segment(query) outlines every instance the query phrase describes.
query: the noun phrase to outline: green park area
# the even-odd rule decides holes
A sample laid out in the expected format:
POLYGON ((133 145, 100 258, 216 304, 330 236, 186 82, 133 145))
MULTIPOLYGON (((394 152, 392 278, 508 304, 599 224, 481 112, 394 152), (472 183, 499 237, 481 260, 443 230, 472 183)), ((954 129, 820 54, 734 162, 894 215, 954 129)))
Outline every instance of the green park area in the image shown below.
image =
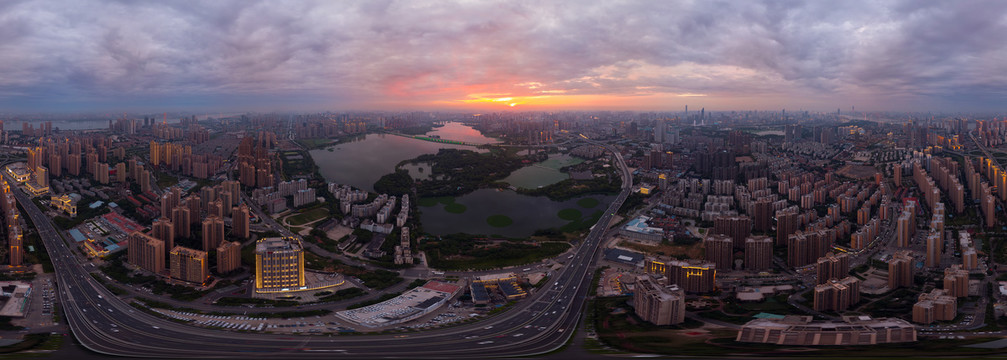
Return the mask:
POLYGON ((564 241, 543 241, 534 243, 524 241, 520 239, 510 239, 498 238, 490 239, 480 235, 456 234, 450 234, 434 239, 430 239, 419 246, 426 253, 431 268, 450 270, 465 269, 489 269, 533 263, 558 255, 569 249, 570 245, 564 241))
MULTIPOLYGON (((504 178, 513 171, 522 167, 523 158, 509 154, 505 151, 493 150, 483 153, 467 150, 441 149, 435 154, 425 154, 413 159, 399 163, 423 163, 430 164, 430 179, 414 181, 404 169, 383 176, 373 185, 376 192, 396 195, 413 193, 411 189, 415 188, 415 192, 420 198, 463 195, 484 187, 498 186, 493 183, 504 178)), ((430 206, 428 201, 420 205, 430 206)))
POLYGON ((286 220, 287 223, 294 226, 302 225, 328 217, 330 213, 327 207, 319 207, 307 210, 295 215, 290 216, 286 220))

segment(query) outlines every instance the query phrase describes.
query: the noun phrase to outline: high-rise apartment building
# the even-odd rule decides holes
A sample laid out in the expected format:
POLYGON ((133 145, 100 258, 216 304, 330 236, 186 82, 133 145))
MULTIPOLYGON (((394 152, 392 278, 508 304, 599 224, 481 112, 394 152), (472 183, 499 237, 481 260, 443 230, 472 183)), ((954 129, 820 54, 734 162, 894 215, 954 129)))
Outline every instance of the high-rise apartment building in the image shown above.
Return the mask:
POLYGON ((175 237, 174 226, 168 218, 162 217, 155 220, 151 227, 151 235, 156 238, 164 242, 167 248, 173 249, 175 237))
POLYGON ((895 252, 888 264, 888 288, 892 290, 902 287, 907 287, 912 285, 914 280, 912 268, 913 258, 910 251, 905 250, 895 252))
POLYGON ((979 198, 981 202, 981 207, 984 217, 984 223, 987 229, 996 226, 996 211, 995 200, 990 187, 986 182, 981 182, 981 192, 979 198))
POLYGON ((165 269, 165 261, 164 242, 139 231, 135 231, 127 237, 128 245, 127 251, 128 261, 131 265, 137 266, 144 270, 159 274, 165 269))
POLYGON ((211 215, 202 221, 202 245, 206 252, 208 250, 217 248, 224 240, 224 223, 223 219, 215 215, 211 215))
POLYGON ((943 287, 950 296, 959 297, 967 297, 969 288, 969 274, 968 270, 963 269, 960 264, 956 264, 944 270, 943 287))
POLYGON ((927 254, 925 262, 926 267, 936 267, 940 265, 942 250, 944 243, 942 240, 942 232, 938 231, 931 231, 928 235, 926 242, 926 246, 927 254))
POLYGON ((799 230, 800 224, 800 218, 799 209, 796 207, 792 206, 775 212, 777 223, 777 230, 776 245, 782 245, 787 244, 787 240, 791 234, 799 230))
POLYGON ((801 267, 813 263, 820 257, 825 255, 832 247, 834 243, 833 239, 835 233, 820 230, 805 232, 799 231, 788 236, 787 249, 788 265, 795 267, 801 267))
POLYGON ((766 236, 754 236, 746 239, 745 246, 745 260, 744 265, 746 270, 760 271, 772 269, 773 247, 773 239, 766 236))
POLYGON ((147 170, 140 170, 139 183, 142 192, 146 193, 151 192, 152 188, 150 183, 151 173, 147 170))
POLYGON ((250 214, 249 207, 244 202, 232 210, 232 233, 239 238, 246 239, 250 236, 250 220, 249 216, 250 214))
POLYGON ((897 220, 897 246, 900 247, 905 248, 909 247, 912 238, 915 233, 915 215, 909 211, 903 211, 897 220))
POLYGON ((172 210, 178 206, 181 200, 180 197, 180 192, 172 191, 165 191, 165 193, 161 195, 160 200, 160 208, 162 216, 170 217, 172 210))
POLYGON ((35 169, 36 181, 36 185, 41 188, 45 188, 49 186, 49 180, 48 167, 40 166, 35 169))
POLYGON ((634 310, 639 317, 644 320, 660 326, 678 324, 684 322, 686 309, 684 292, 677 285, 664 285, 649 275, 638 275, 636 279, 634 294, 634 310))
POLYGON ((714 219, 714 226, 711 232, 713 234, 719 234, 726 235, 732 238, 732 242, 735 249, 743 249, 745 239, 751 235, 752 227, 752 220, 747 216, 719 216, 714 219))
POLYGON ((207 217, 212 215, 223 218, 224 217, 223 206, 223 200, 217 199, 209 202, 207 210, 207 217))
POLYGON ((202 204, 201 200, 198 195, 192 194, 181 202, 189 209, 190 215, 190 223, 192 224, 201 223, 202 204))
POLYGON ((691 293, 706 293, 716 290, 716 264, 700 260, 672 260, 662 261, 654 259, 647 259, 645 262, 645 269, 647 273, 662 275, 666 277, 669 284, 676 284, 685 291, 691 293))
POLYGON ((817 260, 816 264, 817 284, 825 284, 831 279, 839 279, 849 276, 849 257, 847 253, 841 253, 837 255, 830 252, 817 260))
POLYGON ((962 252, 963 268, 967 270, 974 270, 978 268, 979 264, 977 252, 974 247, 966 247, 962 252))
POLYGON ((912 321, 921 324, 929 324, 935 321, 950 321, 954 320, 957 314, 957 298, 948 294, 947 290, 939 289, 934 289, 929 293, 923 293, 919 295, 918 302, 914 304, 912 312, 912 321))
POLYGON ((860 298, 859 292, 860 280, 853 277, 846 277, 840 280, 832 279, 825 283, 816 286, 814 290, 814 310, 819 311, 824 311, 828 310, 837 311, 842 311, 859 302, 860 298))
POLYGON ((773 206, 773 202, 765 198, 754 201, 753 229, 757 231, 767 231, 771 230, 772 224, 772 216, 774 215, 773 206))
POLYGON ((171 263, 170 269, 172 278, 193 283, 202 283, 209 277, 207 252, 188 248, 180 246, 175 246, 170 253, 171 263))
POLYGON ((237 242, 226 242, 226 241, 217 246, 217 273, 221 274, 225 274, 240 268, 241 264, 241 259, 240 255, 241 249, 241 244, 237 242))
POLYGON ((120 184, 124 184, 127 180, 127 174, 126 163, 120 162, 115 165, 116 175, 116 181, 120 183, 120 184))
POLYGON ((176 206, 170 211, 172 224, 174 225, 176 237, 187 239, 191 237, 191 215, 188 207, 180 206, 176 206))
POLYGON ((715 263, 718 269, 733 269, 733 239, 729 236, 717 234, 713 234, 706 237, 703 242, 705 253, 705 260, 715 263))

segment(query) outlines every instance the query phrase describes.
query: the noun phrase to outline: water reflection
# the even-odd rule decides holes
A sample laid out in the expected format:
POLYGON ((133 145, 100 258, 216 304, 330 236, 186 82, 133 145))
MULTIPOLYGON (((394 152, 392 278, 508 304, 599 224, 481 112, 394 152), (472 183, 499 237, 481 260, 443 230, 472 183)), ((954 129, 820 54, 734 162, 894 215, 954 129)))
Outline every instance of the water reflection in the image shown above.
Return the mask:
POLYGON ((558 171, 564 167, 581 163, 585 160, 567 155, 551 154, 548 160, 538 163, 526 166, 513 172, 506 178, 503 181, 516 187, 531 189, 553 184, 569 178, 569 174, 558 171))
POLYGON ((614 196, 591 195, 587 197, 598 199, 600 204, 591 208, 580 207, 576 202, 583 197, 562 201, 553 201, 545 197, 537 197, 522 195, 509 190, 499 191, 495 189, 481 189, 457 198, 453 202, 466 206, 466 210, 460 214, 446 212, 444 204, 440 203, 433 206, 419 208, 424 231, 437 235, 456 233, 499 235, 510 237, 526 237, 532 235, 535 230, 560 227, 569 223, 569 221, 558 218, 558 211, 569 208, 579 209, 585 218, 598 211, 603 211, 614 198, 614 196), (500 228, 490 226, 485 219, 496 214, 506 215, 514 221, 512 225, 500 228))
MULTIPOLYGON (((382 176, 395 171, 395 166, 402 161, 414 158, 423 154, 432 154, 443 148, 468 150, 486 152, 471 146, 457 145, 425 141, 391 134, 368 134, 368 135, 356 137, 350 141, 324 149, 318 149, 310 151, 313 160, 319 167, 319 171, 327 181, 345 184, 369 191, 373 191, 373 184, 382 176)), ((448 134, 457 134, 460 138, 450 138, 446 135, 441 138, 472 143, 492 143, 494 139, 482 136, 479 131, 460 123, 450 122, 427 135, 433 135, 437 133, 448 134)))
POLYGON ((446 122, 444 125, 436 128, 426 134, 428 136, 437 136, 442 139, 458 141, 473 144, 487 144, 500 143, 497 139, 486 137, 478 130, 459 122, 446 122))

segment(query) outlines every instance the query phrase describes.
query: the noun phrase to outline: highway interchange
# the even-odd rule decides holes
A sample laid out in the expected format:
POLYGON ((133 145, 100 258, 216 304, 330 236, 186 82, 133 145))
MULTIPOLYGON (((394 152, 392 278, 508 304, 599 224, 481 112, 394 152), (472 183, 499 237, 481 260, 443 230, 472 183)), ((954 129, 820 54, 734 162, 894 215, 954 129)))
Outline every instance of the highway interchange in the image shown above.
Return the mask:
POLYGON ((55 268, 60 304, 72 333, 85 348, 102 354, 131 357, 332 357, 336 355, 352 357, 467 358, 508 357, 544 354, 559 349, 570 339, 584 310, 601 241, 612 218, 631 192, 631 174, 619 152, 609 148, 614 153, 622 172, 623 182, 622 191, 610 205, 593 229, 550 282, 506 311, 479 322, 420 332, 394 335, 324 336, 304 336, 218 331, 186 325, 151 315, 135 308, 116 297, 90 275, 60 235, 50 219, 35 206, 28 197, 19 190, 14 190, 17 199, 38 230, 55 268))

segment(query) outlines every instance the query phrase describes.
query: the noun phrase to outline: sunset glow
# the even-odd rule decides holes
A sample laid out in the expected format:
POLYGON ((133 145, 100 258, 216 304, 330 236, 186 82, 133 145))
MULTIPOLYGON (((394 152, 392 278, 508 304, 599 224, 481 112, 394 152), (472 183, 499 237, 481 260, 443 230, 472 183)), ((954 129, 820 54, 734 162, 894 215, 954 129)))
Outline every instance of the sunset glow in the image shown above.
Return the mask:
POLYGON ((176 6, 158 3, 87 0, 67 7, 61 1, 15 2, 1 6, 0 29, 7 29, 0 50, 0 106, 9 111, 50 111, 197 108, 257 110, 350 108, 364 110, 511 109, 615 109, 678 110, 687 105, 712 109, 768 109, 795 108, 833 111, 837 108, 938 110, 951 108, 1000 109, 1007 82, 1000 60, 1007 47, 999 38, 1007 27, 1002 20, 1007 3, 982 4, 928 3, 899 6, 886 2, 846 1, 827 8, 810 2, 783 7, 776 1, 712 2, 578 2, 574 12, 565 3, 389 1, 305 1, 293 6, 276 2, 221 2, 212 6, 176 6), (78 21, 101 18, 106 14, 131 14, 111 21, 78 21), (152 27, 149 19, 171 19, 169 24, 152 27), (920 37, 938 24, 946 31, 920 37), (20 19, 31 19, 38 24, 26 27, 20 19), (950 48, 953 56, 932 56, 950 48), (970 41, 962 41, 953 35, 966 33, 970 41))

